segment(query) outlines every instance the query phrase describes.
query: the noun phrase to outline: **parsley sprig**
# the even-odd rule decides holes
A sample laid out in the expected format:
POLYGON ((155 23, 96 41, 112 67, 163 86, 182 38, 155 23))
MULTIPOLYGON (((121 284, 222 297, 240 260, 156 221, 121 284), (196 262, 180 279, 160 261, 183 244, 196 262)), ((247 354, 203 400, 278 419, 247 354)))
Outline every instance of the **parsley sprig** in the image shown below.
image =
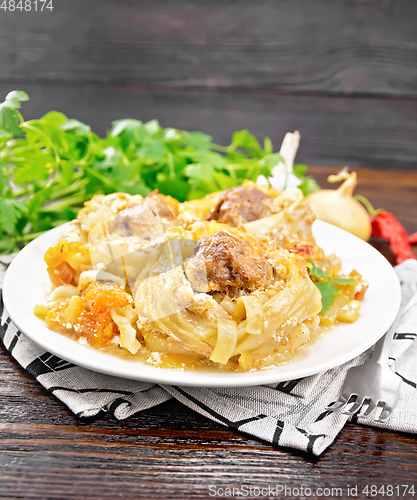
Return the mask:
POLYGON ((308 262, 313 266, 309 269, 309 273, 312 278, 314 283, 321 293, 322 299, 322 308, 320 314, 323 315, 334 302, 335 296, 341 292, 341 288, 337 288, 334 284, 343 285, 357 285, 357 281, 352 278, 332 278, 320 268, 311 261, 308 262))
POLYGON ((0 109, 0 254, 16 251, 36 236, 75 217, 84 202, 97 193, 107 194, 118 191, 147 196, 154 188, 181 201, 200 198, 211 192, 230 188, 242 183, 244 179, 256 180, 259 175, 270 176, 272 168, 283 159, 274 149, 271 140, 267 137, 262 144, 246 130, 234 132, 230 146, 221 146, 213 143, 211 136, 201 132, 190 132, 163 127, 155 120, 144 123, 135 119, 124 119, 113 122, 105 138, 101 138, 87 125, 53 110, 40 119, 25 121, 19 111, 21 103, 28 100, 27 93, 14 90, 8 94, 0 109))

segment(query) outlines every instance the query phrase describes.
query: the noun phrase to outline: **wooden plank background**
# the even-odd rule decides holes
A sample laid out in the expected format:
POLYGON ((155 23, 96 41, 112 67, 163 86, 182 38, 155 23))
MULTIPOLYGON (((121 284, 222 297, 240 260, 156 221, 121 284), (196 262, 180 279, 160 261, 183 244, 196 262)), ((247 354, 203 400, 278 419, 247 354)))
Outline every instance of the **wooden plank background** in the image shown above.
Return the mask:
POLYGON ((277 149, 286 130, 300 129, 302 140, 298 160, 312 164, 417 169, 417 2, 413 0, 256 0, 60 0, 53 0, 54 11, 34 12, 0 12, 0 97, 15 88, 26 90, 32 99, 23 108, 24 116, 32 119, 54 108, 89 123, 96 132, 104 135, 112 120, 128 116, 144 120, 156 118, 164 125, 211 133, 217 142, 226 144, 234 130, 247 128, 260 138, 270 135, 277 149))

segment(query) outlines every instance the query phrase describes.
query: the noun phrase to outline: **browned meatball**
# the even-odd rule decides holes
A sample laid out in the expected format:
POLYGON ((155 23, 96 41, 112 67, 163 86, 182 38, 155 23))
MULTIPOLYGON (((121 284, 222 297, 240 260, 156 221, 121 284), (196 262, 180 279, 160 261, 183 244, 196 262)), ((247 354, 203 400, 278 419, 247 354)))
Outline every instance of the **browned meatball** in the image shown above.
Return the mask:
POLYGON ((178 202, 169 196, 165 196, 155 191, 147 196, 140 204, 121 210, 115 217, 112 223, 109 227, 109 232, 116 232, 124 236, 128 236, 137 235, 143 237, 151 237, 155 230, 155 220, 149 214, 150 209, 155 215, 160 217, 163 229, 165 229, 176 224, 176 218, 178 214, 178 202))
POLYGON ((240 240, 226 232, 220 231, 209 237, 201 238, 196 244, 193 257, 187 262, 187 275, 195 291, 220 291, 230 287, 246 289, 252 289, 266 287, 272 280, 272 266, 265 259, 259 250, 246 241, 240 240))
POLYGON ((207 216, 207 220, 215 220, 222 223, 237 227, 248 222, 271 215, 270 209, 268 205, 272 198, 256 187, 250 186, 240 186, 224 191, 219 198, 216 204, 207 216))

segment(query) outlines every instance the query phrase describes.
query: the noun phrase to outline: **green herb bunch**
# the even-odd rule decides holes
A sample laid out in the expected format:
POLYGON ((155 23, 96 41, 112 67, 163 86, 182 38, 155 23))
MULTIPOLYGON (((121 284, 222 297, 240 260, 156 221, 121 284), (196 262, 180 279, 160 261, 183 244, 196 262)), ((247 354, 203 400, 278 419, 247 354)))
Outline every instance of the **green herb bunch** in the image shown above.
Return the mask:
MULTIPOLYGON (((99 193, 107 194, 118 191, 145 196, 156 189, 181 201, 199 198, 211 192, 230 188, 242 183, 244 179, 256 180, 259 175, 270 176, 272 168, 283 159, 279 153, 274 153, 271 140, 266 137, 262 147, 256 138, 246 130, 234 133, 230 145, 225 147, 214 144, 210 136, 201 132, 190 132, 161 127, 155 119, 146 123, 133 119, 116 120, 105 138, 101 138, 87 125, 56 111, 51 111, 38 120, 25 121, 20 112, 21 103, 29 99, 24 91, 13 91, 8 94, 0 109, 0 254, 16 251, 29 241, 51 228, 73 219, 86 200, 99 193)), ((298 166, 298 175, 304 179, 304 166, 298 166)))

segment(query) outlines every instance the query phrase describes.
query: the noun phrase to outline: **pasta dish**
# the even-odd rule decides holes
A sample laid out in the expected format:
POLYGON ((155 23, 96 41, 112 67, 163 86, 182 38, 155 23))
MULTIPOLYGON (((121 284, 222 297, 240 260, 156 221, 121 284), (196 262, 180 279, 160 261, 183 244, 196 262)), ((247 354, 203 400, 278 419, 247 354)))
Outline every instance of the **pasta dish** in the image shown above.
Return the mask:
POLYGON ((44 320, 48 328, 66 335, 83 344, 159 367, 236 371, 261 370, 290 360, 301 346, 313 340, 320 327, 328 327, 338 322, 354 322, 357 318, 368 285, 355 270, 348 276, 341 275, 341 261, 337 256, 324 254, 312 236, 313 214, 301 191, 296 187, 279 192, 269 187, 245 181, 242 185, 181 204, 173 198, 154 192, 145 197, 120 193, 94 196, 71 223, 56 245, 47 250, 45 260, 52 287, 45 301, 35 306, 35 314, 44 320), (332 292, 330 303, 325 307, 325 293, 332 292))

